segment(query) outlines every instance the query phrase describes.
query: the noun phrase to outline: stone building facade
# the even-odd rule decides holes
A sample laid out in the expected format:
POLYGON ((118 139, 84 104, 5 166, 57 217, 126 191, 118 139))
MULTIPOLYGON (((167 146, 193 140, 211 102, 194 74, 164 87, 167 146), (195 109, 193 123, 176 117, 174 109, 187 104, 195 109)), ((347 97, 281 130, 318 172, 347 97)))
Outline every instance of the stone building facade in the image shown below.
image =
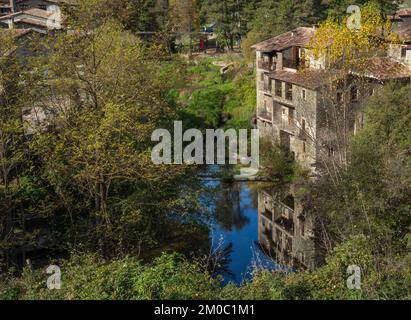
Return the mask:
POLYGON ((369 58, 363 71, 366 76, 361 78, 361 87, 354 70, 348 74, 342 74, 335 71, 331 74, 327 68, 327 60, 323 58, 315 58, 310 44, 316 31, 315 27, 301 27, 257 44, 252 47, 256 50, 257 120, 257 126, 260 130, 262 136, 270 139, 290 151, 296 161, 303 167, 316 174, 321 165, 319 160, 324 156, 335 157, 343 143, 336 141, 338 135, 332 131, 333 114, 344 113, 344 128, 348 128, 345 135, 354 134, 363 124, 363 117, 359 110, 361 102, 387 81, 393 79, 409 80, 411 73, 410 61, 411 53, 411 38, 410 21, 407 16, 411 10, 400 11, 399 16, 402 20, 393 28, 403 39, 403 44, 390 45, 390 50, 384 55, 379 55, 369 58))
MULTIPOLYGON (((341 146, 335 126, 344 126, 347 136, 357 133, 366 120, 360 110, 361 103, 387 82, 393 79, 407 83, 411 76, 411 9, 402 9, 392 18, 393 30, 400 37, 401 43, 389 44, 387 52, 379 52, 368 58, 360 77, 356 70, 346 73, 327 70, 327 59, 314 57, 310 43, 317 30, 313 27, 301 27, 254 45, 256 51, 257 125, 262 138, 268 138, 274 143, 288 149, 298 163, 311 172, 313 176, 320 174, 323 166, 321 158, 337 159, 341 146)), ((318 242, 318 231, 313 213, 307 212, 291 186, 286 194, 279 196, 278 192, 266 191, 259 191, 259 244, 281 265, 313 269, 323 262, 322 246, 318 242)))

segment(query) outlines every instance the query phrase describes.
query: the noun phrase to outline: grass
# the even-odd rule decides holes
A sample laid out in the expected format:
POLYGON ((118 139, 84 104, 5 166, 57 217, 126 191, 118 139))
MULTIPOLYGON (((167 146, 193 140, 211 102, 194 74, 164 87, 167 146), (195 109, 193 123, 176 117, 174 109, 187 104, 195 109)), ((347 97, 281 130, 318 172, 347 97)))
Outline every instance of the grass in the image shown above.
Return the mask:
POLYGON ((192 126, 199 128, 216 128, 221 127, 239 129, 247 129, 251 127, 251 120, 255 111, 256 94, 255 87, 255 72, 246 66, 241 58, 226 57, 212 58, 207 57, 197 61, 188 68, 189 87, 185 91, 180 94, 180 102, 184 106, 183 117, 192 126), (227 74, 221 76, 220 71, 221 67, 213 64, 217 62, 229 64, 234 64, 227 74))

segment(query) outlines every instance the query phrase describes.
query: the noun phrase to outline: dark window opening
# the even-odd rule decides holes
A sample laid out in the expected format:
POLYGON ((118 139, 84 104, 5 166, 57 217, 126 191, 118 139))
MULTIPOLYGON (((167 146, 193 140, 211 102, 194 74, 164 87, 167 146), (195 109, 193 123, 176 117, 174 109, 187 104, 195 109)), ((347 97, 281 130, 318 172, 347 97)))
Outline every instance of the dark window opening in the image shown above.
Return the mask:
POLYGON ((285 68, 289 68, 296 69, 299 67, 300 63, 300 59, 299 55, 300 49, 297 47, 292 47, 288 49, 283 51, 283 65, 285 68))
POLYGON ((351 89, 351 102, 358 102, 359 95, 359 91, 357 87, 355 86, 354 85, 351 89))
POLYGON ((293 88, 292 84, 288 83, 286 83, 286 89, 285 87, 286 95, 286 99, 288 100, 292 100, 293 98, 293 94, 292 90, 293 88))
POLYGON ((406 47, 402 47, 401 50, 401 58, 406 58, 407 52, 407 48, 406 47))
POLYGON ((275 95, 279 97, 282 97, 282 82, 277 80, 275 80, 275 95))

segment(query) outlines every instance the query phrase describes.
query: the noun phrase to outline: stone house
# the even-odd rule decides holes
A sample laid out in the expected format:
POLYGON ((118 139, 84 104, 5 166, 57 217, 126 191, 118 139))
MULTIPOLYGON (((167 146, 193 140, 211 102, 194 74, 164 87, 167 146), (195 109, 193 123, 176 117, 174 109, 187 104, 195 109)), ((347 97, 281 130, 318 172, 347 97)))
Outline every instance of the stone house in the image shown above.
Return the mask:
POLYGON ((395 15, 391 17, 391 21, 393 26, 393 31, 398 35, 403 44, 390 44, 389 55, 399 61, 411 67, 411 8, 405 8, 399 10, 395 15))
MULTIPOLYGON (((310 43, 316 31, 315 27, 301 27, 254 45, 256 52, 257 124, 261 137, 266 137, 275 143, 287 148, 299 164, 310 171, 314 175, 320 174, 323 169, 322 158, 332 159, 336 157, 341 146, 335 133, 335 125, 343 123, 349 135, 354 134, 361 128, 365 120, 360 108, 362 100, 370 96, 388 81, 392 79, 409 83, 411 75, 410 59, 411 55, 411 9, 402 9, 392 18, 394 31, 403 42, 389 45, 388 52, 379 52, 367 60, 359 78, 359 71, 352 70, 348 74, 336 71, 331 73, 327 69, 327 59, 314 57, 310 43), (339 112, 344 114, 343 122, 332 121, 339 112), (350 110, 346 114, 340 110, 350 110)), ((258 198, 259 228, 259 244, 281 265, 314 269, 323 262, 322 246, 318 242, 318 231, 314 214, 306 211, 292 185, 284 194, 267 190, 260 191, 258 198)))
POLYGON ((53 15, 55 14, 51 11, 43 10, 34 8, 0 17, 0 27, 12 29, 30 29, 37 32, 45 34, 52 29, 61 29, 60 22, 53 15))
MULTIPOLYGON (((342 106, 351 112, 344 114, 344 126, 350 134, 354 134, 362 125, 364 120, 362 114, 358 112, 361 101, 373 93, 377 87, 392 79, 401 79, 408 82, 411 74, 411 68, 404 63, 409 54, 408 45, 400 45, 406 48, 406 54, 399 56, 394 54, 394 44, 389 52, 382 56, 376 56, 369 59, 363 72, 366 80, 360 88, 356 82, 357 76, 354 69, 349 75, 336 72, 332 74, 326 70, 328 60, 323 57, 315 58, 310 43, 316 31, 315 27, 301 27, 252 46, 256 50, 257 118, 257 125, 262 137, 266 137, 288 149, 295 159, 303 167, 316 174, 321 170, 320 158, 325 157, 337 157, 341 141, 336 141, 340 137, 332 131, 333 114, 344 113, 338 109, 342 106)), ((408 37, 405 41, 411 40, 407 31, 400 34, 408 37)), ((400 17, 404 18, 404 13, 400 13, 400 17)), ((402 24, 400 30, 406 29, 402 24)))

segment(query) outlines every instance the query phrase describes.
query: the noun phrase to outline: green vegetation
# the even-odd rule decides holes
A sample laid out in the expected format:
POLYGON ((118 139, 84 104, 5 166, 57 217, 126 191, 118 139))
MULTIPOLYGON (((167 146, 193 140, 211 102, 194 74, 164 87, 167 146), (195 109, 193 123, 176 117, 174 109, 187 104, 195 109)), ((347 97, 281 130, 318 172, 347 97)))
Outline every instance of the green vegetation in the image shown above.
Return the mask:
POLYGON ((48 290, 45 284, 46 270, 25 270, 19 279, 3 276, 0 285, 0 299, 38 299, 107 300, 114 299, 129 300, 142 299, 227 299, 290 300, 311 299, 318 300, 341 299, 411 299, 408 285, 411 280, 411 257, 396 257, 394 261, 385 261, 381 268, 376 268, 375 262, 367 237, 356 237, 335 248, 327 260, 327 264, 312 273, 304 272, 287 275, 280 272, 271 272, 256 269, 253 281, 237 287, 232 285, 221 288, 217 280, 213 279, 200 262, 190 262, 179 254, 164 254, 154 260, 150 265, 144 264, 134 258, 126 257, 117 260, 105 261, 94 255, 77 255, 62 265, 62 290, 48 290), (363 268, 362 290, 349 290, 346 285, 346 268, 353 263, 363 268))
MULTIPOLYGON (((153 13, 154 1, 125 1, 87 0, 71 13, 68 20, 74 32, 49 35, 42 40, 35 38, 36 49, 48 54, 33 57, 23 66, 12 53, 14 42, 0 31, 0 228, 1 271, 8 270, 0 274, 0 299, 401 299, 410 299, 411 267, 411 192, 411 116, 409 86, 391 83, 371 97, 364 108, 366 119, 364 128, 354 137, 348 137, 346 166, 313 181, 305 180, 307 173, 295 164, 285 150, 272 147, 271 142, 262 141, 262 176, 273 182, 297 182, 307 210, 313 211, 321 227, 319 240, 328 253, 326 264, 312 272, 299 271, 289 274, 255 269, 253 280, 240 286, 229 285, 223 288, 218 278, 209 271, 208 230, 196 221, 207 216, 207 210, 199 199, 203 188, 196 175, 199 168, 187 166, 154 165, 149 157, 152 149, 151 134, 155 128, 172 128, 173 120, 183 120, 186 126, 201 128, 249 128, 255 112, 255 69, 245 61, 252 58, 252 52, 189 59, 170 54, 170 44, 175 27, 187 28, 198 19, 196 11, 180 26, 153 13), (11 268, 17 255, 20 268, 33 248, 45 250, 53 257, 64 255, 65 259, 51 258, 63 269, 62 290, 47 290, 45 268, 25 267, 23 271, 11 268), (27 106, 41 107, 49 117, 45 124, 29 128, 21 116, 27 106), (348 290, 346 284, 348 265, 362 267, 362 290, 348 290), (158 31, 151 42, 142 42, 134 32, 151 29, 158 31), (130 10, 126 16, 117 11, 122 5, 130 10)), ((198 1, 202 22, 218 22, 218 39, 232 50, 236 41, 242 40, 243 47, 301 24, 314 23, 331 13, 331 17, 343 12, 346 1, 328 1, 323 6, 317 1, 261 1, 198 1)), ((377 1, 379 10, 389 13, 391 1, 377 1)), ((221 177, 226 183, 231 177, 231 171, 223 171, 221 177)), ((190 10, 183 6, 173 10, 190 10)))
POLYGON ((202 58, 193 62, 193 65, 189 66, 187 73, 188 73, 189 87, 184 90, 180 96, 181 105, 184 105, 182 118, 186 120, 187 126, 190 125, 202 128, 216 128, 221 126, 238 129, 251 127, 251 119, 255 112, 256 91, 255 84, 255 72, 247 66, 241 58, 232 57, 228 55, 220 58, 202 58), (220 72, 223 66, 228 66, 228 71, 224 75, 220 72))
MULTIPOLYGON (((402 86, 396 83, 392 83, 372 97, 365 107, 366 125, 356 136, 352 137, 349 147, 349 156, 350 160, 347 170, 343 172, 338 180, 332 180, 326 177, 311 186, 311 195, 307 201, 311 207, 327 220, 327 238, 344 240, 353 235, 364 234, 370 237, 370 241, 375 245, 375 250, 388 255, 406 252, 406 245, 405 237, 410 232, 411 218, 410 211, 411 195, 409 186, 411 167, 409 150, 411 146, 411 117, 409 89, 408 85, 402 86)), ((329 243, 330 248, 335 243, 329 243)))

